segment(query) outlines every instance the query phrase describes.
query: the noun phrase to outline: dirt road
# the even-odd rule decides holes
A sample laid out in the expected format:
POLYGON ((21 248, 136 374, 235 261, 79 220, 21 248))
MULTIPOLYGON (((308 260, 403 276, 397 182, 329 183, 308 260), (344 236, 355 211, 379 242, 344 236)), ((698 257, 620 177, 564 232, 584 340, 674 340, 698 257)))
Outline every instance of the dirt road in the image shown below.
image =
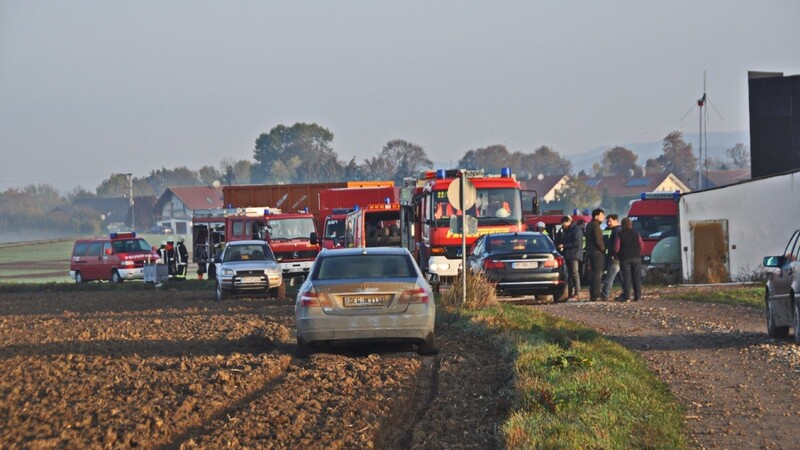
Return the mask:
POLYGON ((800 412, 797 407, 800 388, 800 350, 791 340, 773 340, 766 337, 763 313, 749 308, 671 300, 648 295, 641 302, 621 303, 592 303, 586 302, 533 306, 547 312, 588 325, 643 355, 662 379, 668 383, 676 396, 687 408, 686 420, 690 438, 698 448, 757 449, 797 448, 797 431, 800 427, 800 412))
POLYGON ((410 345, 365 346, 331 351, 304 359, 294 357, 294 327, 293 304, 290 300, 236 299, 219 303, 211 300, 211 292, 150 291, 0 294, 0 448, 252 448, 477 448, 498 448, 497 426, 507 414, 508 402, 501 394, 511 380, 511 369, 500 360, 498 351, 479 337, 444 323, 436 324, 441 350, 438 356, 420 357, 410 345))

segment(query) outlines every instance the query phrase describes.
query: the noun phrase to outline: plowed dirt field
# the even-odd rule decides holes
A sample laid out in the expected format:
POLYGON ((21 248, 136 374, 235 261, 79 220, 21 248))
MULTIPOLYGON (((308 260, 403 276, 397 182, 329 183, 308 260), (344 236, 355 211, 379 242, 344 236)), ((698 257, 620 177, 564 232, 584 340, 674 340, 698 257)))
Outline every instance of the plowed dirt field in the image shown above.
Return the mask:
POLYGON ((480 337, 444 323, 436 323, 441 352, 435 356, 420 357, 410 345, 368 345, 335 349, 303 359, 295 358, 293 301, 243 298, 214 303, 210 292, 122 290, 118 291, 59 292, 0 294, 0 448, 280 448, 370 448, 393 449, 420 448, 499 448, 498 425, 508 413, 509 403, 503 394, 511 381, 511 368, 500 359, 498 349, 480 337))

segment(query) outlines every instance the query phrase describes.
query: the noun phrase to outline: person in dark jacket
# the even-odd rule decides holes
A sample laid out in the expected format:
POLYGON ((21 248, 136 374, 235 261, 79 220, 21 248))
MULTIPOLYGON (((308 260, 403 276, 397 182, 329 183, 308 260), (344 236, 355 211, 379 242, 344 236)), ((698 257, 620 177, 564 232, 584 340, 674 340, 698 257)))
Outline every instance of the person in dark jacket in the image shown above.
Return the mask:
POLYGON ((586 252, 588 261, 585 261, 590 265, 591 271, 591 276, 589 289, 590 293, 590 301, 596 301, 601 298, 602 278, 606 249, 602 234, 602 230, 600 226, 605 219, 604 209, 597 208, 592 211, 592 220, 586 225, 586 252))
POLYGON ((572 222, 571 216, 565 216, 562 220, 563 235, 559 249, 566 260, 567 268, 567 283, 570 300, 578 300, 580 293, 580 265, 583 259, 583 229, 572 222))
POLYGON ((618 256, 612 245, 621 228, 617 214, 609 214, 606 219, 607 223, 607 230, 611 231, 608 240, 607 250, 605 264, 606 273, 603 286, 601 293, 601 298, 604 302, 609 299, 615 278, 620 271, 620 265, 618 256))
POLYGON ((627 217, 622 220, 621 230, 616 237, 614 243, 614 248, 618 255, 623 276, 623 293, 620 299, 622 301, 629 301, 632 287, 635 302, 641 299, 641 253, 643 246, 643 242, 641 236, 633 228, 632 221, 627 217))

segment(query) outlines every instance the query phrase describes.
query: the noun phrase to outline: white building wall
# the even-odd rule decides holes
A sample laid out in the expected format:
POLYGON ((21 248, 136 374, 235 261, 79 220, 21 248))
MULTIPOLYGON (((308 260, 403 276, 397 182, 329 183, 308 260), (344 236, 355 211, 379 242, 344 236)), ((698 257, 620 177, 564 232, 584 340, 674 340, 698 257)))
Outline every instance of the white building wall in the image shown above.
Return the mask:
POLYGON ((679 218, 684 280, 688 280, 693 272, 693 256, 692 241, 689 228, 690 222, 710 220, 728 220, 728 232, 729 270, 731 277, 755 272, 760 266, 764 256, 782 254, 792 232, 800 227, 800 170, 786 175, 781 175, 705 191, 689 193, 682 196, 679 203, 679 218))

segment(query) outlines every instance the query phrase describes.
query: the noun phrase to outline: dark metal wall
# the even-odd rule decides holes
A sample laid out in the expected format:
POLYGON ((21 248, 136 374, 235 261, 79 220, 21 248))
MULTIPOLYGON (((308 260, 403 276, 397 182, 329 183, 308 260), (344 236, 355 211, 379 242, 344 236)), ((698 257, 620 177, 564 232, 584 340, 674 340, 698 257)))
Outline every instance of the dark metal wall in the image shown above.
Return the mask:
POLYGON ((751 73, 749 79, 751 174, 752 178, 763 177, 800 169, 800 75, 786 76, 779 74, 772 76, 751 73))

